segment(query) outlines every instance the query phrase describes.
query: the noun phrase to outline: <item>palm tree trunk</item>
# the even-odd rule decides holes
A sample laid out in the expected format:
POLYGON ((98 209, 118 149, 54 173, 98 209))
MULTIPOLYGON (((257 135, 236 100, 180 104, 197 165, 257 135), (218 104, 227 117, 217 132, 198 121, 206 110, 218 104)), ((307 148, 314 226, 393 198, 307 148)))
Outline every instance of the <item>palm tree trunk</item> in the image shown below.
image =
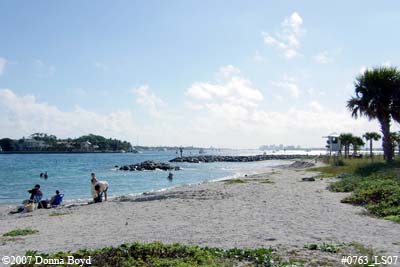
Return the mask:
POLYGON ((372 158, 373 157, 372 146, 372 141, 374 140, 370 139, 370 157, 372 158))
POLYGON ((381 125, 381 131, 383 135, 382 142, 383 149, 384 153, 384 159, 388 162, 392 161, 393 159, 393 147, 390 136, 390 118, 389 116, 385 116, 385 118, 380 118, 379 121, 381 125))

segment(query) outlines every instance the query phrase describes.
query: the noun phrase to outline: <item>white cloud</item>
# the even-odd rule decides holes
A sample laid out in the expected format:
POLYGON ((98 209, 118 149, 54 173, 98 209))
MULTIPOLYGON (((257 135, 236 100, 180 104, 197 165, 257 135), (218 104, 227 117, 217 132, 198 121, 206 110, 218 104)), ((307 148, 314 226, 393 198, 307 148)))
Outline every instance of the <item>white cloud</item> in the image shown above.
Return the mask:
POLYGON ((99 114, 95 112, 87 110, 77 106, 70 112, 63 111, 56 107, 43 102, 39 102, 34 95, 26 95, 22 96, 15 94, 11 89, 2 89, 0 92, 0 115, 2 118, 0 125, 3 137, 19 138, 23 136, 27 136, 35 132, 45 132, 53 134, 59 137, 74 137, 90 133, 99 134, 109 137, 118 138, 128 140, 137 132, 133 120, 133 114, 129 111, 118 111, 107 114, 99 114))
MULTIPOLYGON (((377 131, 379 127, 375 121, 369 122, 365 119, 353 120, 346 110, 330 110, 315 100, 308 103, 304 107, 293 108, 290 100, 282 96, 280 105, 288 107, 281 112, 269 110, 268 106, 264 106, 261 98, 243 99, 236 89, 232 89, 230 84, 234 77, 244 79, 243 77, 234 75, 218 85, 228 88, 226 95, 219 95, 211 94, 211 99, 201 99, 187 95, 184 107, 180 108, 174 116, 160 117, 137 124, 131 111, 116 111, 106 114, 102 114, 84 109, 78 106, 71 111, 64 111, 57 107, 38 100, 34 95, 19 95, 8 89, 0 90, 0 125, 2 137, 18 138, 29 135, 35 132, 47 132, 63 138, 72 137, 90 133, 131 141, 140 135, 140 144, 153 145, 193 145, 243 148, 256 147, 263 144, 278 143, 320 146, 324 146, 324 140, 320 137, 332 132, 352 132, 359 135, 366 131, 377 131)), ((139 102, 150 110, 155 106, 157 112, 165 112, 158 106, 166 104, 150 92, 147 86, 142 86, 132 91, 138 95, 139 102)), ((258 91, 262 95, 248 80, 251 89, 258 91)), ((203 85, 207 82, 197 82, 203 85)))
POLYGON ((328 50, 330 51, 326 50, 320 52, 314 56, 314 61, 320 64, 327 64, 335 62, 335 58, 339 56, 342 52, 343 49, 341 48, 336 48, 338 49, 328 50))
POLYGON ((296 11, 290 17, 286 17, 282 23, 282 32, 275 35, 274 37, 267 33, 262 33, 264 39, 264 43, 271 46, 275 47, 282 52, 287 59, 291 59, 296 57, 300 55, 299 51, 298 51, 301 46, 300 38, 304 35, 305 31, 306 30, 302 27, 303 23, 303 19, 296 11))
MULTIPOLYGON (((256 147, 262 144, 275 143, 291 143, 324 147, 325 140, 321 137, 333 131, 342 132, 352 132, 359 135, 366 131, 379 129, 375 121, 370 122, 363 118, 356 120, 352 119, 350 113, 346 110, 330 110, 325 107, 316 99, 307 103, 302 107, 294 108, 289 98, 277 93, 272 96, 274 101, 279 101, 282 106, 286 105, 287 109, 281 112, 272 111, 262 105, 263 98, 251 101, 252 105, 248 105, 236 91, 232 91, 229 84, 234 77, 243 79, 242 74, 230 76, 225 82, 213 83, 198 81, 186 91, 187 100, 186 107, 190 117, 186 118, 187 123, 186 127, 179 127, 183 131, 192 136, 198 144, 231 147, 256 147), (213 85, 209 87, 203 86, 201 92, 207 93, 207 98, 195 93, 199 85, 213 85), (208 88, 221 89, 226 93, 218 95, 208 88)), ((286 75, 281 82, 274 83, 281 91, 285 91, 293 97, 299 97, 301 92, 294 78, 286 75)), ((308 93, 319 95, 320 90, 310 89, 308 93)), ((252 86, 252 90, 256 90, 263 96, 261 92, 252 86)))
POLYGON ((206 82, 194 82, 187 90, 185 95, 195 100, 205 100, 215 102, 225 102, 234 103, 238 105, 251 106, 257 106, 259 102, 263 100, 263 94, 256 88, 255 88, 251 82, 243 77, 239 69, 231 65, 228 65, 220 68, 217 74, 217 79, 214 83, 206 82))
POLYGON ((325 92, 323 91, 312 88, 308 88, 306 91, 307 94, 311 96, 321 96, 325 95, 325 92))
POLYGON ((280 95, 275 95, 274 97, 277 101, 282 102, 284 99, 284 97, 280 95))
POLYGON ((130 91, 138 95, 136 102, 140 104, 144 107, 146 108, 150 115, 154 116, 155 117, 162 117, 162 113, 161 109, 166 106, 166 105, 163 100, 162 100, 158 97, 152 92, 150 92, 149 87, 148 85, 143 85, 139 87, 133 89, 130 91))
POLYGON ((285 90, 289 95, 290 96, 294 98, 299 98, 302 93, 302 92, 299 88, 298 84, 297 84, 295 79, 292 77, 285 75, 282 81, 275 82, 271 82, 272 85, 278 88, 285 90))
POLYGON ((330 56, 328 51, 323 51, 314 56, 314 59, 317 63, 324 64, 332 63, 335 60, 330 56))
POLYGON ((0 57, 0 77, 3 73, 6 65, 8 63, 6 59, 0 57))
POLYGON ((315 101, 311 101, 309 104, 309 106, 315 110, 321 112, 319 111, 323 111, 323 107, 322 106, 319 102, 314 100, 315 101))
POLYGON ((232 76, 235 75, 240 75, 241 72, 240 69, 237 68, 231 65, 226 65, 228 66, 224 66, 220 67, 218 74, 217 72, 217 77, 222 77, 223 79, 227 79, 232 76))
POLYGON ((185 103, 185 107, 192 110, 200 110, 204 109, 204 106, 200 104, 196 104, 190 101, 186 101, 185 103))

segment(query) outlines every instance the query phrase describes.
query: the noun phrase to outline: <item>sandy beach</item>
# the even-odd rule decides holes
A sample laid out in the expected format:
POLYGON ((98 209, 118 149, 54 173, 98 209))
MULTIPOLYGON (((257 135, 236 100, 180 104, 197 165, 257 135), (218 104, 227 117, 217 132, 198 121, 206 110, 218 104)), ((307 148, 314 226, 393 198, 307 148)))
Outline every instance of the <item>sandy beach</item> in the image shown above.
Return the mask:
POLYGON ((73 251, 78 249, 120 245, 125 242, 141 241, 145 242, 160 241, 167 243, 176 242, 204 246, 228 248, 237 247, 245 248, 270 247, 303 248, 306 243, 332 243, 336 244, 358 242, 382 255, 400 255, 400 224, 385 220, 366 216, 364 208, 340 203, 347 194, 330 192, 326 189, 331 179, 318 179, 314 182, 302 182, 302 177, 317 176, 315 172, 285 167, 264 169, 263 173, 241 178, 244 182, 239 183, 222 181, 175 188, 167 191, 142 195, 135 197, 122 197, 106 202, 91 205, 63 207, 55 209, 39 210, 29 213, 10 215, 9 211, 15 206, 4 205, 0 206, 0 234, 16 229, 26 228, 37 229, 39 233, 28 236, 12 238, 0 237, 0 250, 2 255, 23 255, 28 249, 47 252, 60 251, 73 251), (60 216, 48 216, 55 212, 64 214, 60 216))

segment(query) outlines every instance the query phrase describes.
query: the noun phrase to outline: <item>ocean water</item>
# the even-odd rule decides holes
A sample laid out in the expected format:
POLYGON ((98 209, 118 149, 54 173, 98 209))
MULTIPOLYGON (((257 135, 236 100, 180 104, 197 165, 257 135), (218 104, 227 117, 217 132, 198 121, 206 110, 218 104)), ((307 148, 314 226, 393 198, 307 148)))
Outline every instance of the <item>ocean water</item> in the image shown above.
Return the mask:
MULTIPOLYGON (((176 157, 176 151, 147 151, 139 154, 127 153, 69 154, 0 154, 0 204, 7 204, 19 203, 23 200, 29 198, 27 190, 32 188, 35 184, 40 184, 45 198, 50 198, 58 190, 65 194, 64 200, 67 202, 90 199, 90 173, 95 172, 99 180, 106 180, 110 183, 109 196, 117 196, 141 193, 156 190, 160 190, 186 184, 194 184, 206 181, 221 179, 229 177, 237 177, 253 173, 260 168, 280 165, 285 162, 277 160, 243 163, 202 163, 198 164, 188 163, 171 163, 183 169, 179 171, 174 171, 174 177, 172 181, 167 180, 168 172, 156 170, 136 172, 115 170, 114 166, 138 163, 147 160, 157 160, 165 162, 176 157), (47 171, 49 176, 47 180, 40 178, 40 173, 47 171)), ((261 154, 262 152, 255 150, 225 150, 223 151, 205 151, 209 154, 240 155, 261 154)), ((183 155, 198 155, 198 151, 185 151, 183 155)))

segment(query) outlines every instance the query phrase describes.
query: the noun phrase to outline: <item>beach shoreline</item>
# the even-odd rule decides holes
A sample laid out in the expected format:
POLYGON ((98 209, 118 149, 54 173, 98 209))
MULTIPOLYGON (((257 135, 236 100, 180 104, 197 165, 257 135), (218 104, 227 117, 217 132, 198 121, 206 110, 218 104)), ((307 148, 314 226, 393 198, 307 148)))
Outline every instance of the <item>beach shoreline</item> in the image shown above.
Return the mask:
MULTIPOLYGON (((161 192, 183 186, 191 186, 211 182, 215 182, 223 180, 232 179, 239 177, 247 173, 251 175, 262 173, 264 170, 270 167, 262 167, 260 166, 256 168, 247 168, 241 169, 232 174, 225 176, 197 182, 189 183, 178 184, 165 187, 148 190, 140 192, 126 193, 113 193, 111 189, 112 194, 107 197, 111 200, 123 196, 133 197, 148 193, 161 192)), ((64 204, 83 204, 92 201, 91 197, 88 195, 84 197, 75 198, 71 199, 64 199, 64 204)), ((0 203, 0 207, 3 206, 8 206, 13 207, 20 206, 24 198, 19 200, 11 201, 7 203, 0 203)), ((281 164, 272 166, 273 167, 288 166, 296 160, 273 160, 278 162, 281 164)), ((154 171, 147 170, 142 171, 150 174, 154 171)), ((111 168, 115 171, 121 171, 117 168, 111 168)), ((194 163, 197 164, 208 164, 206 163, 194 163)), ((263 162, 269 162, 268 160, 263 162)), ((110 187, 113 187, 112 183, 110 187)), ((64 193, 64 190, 60 190, 64 193)), ((47 198, 51 198, 48 195, 47 198)), ((182 168, 183 171, 185 168, 182 168)))
POLYGON ((183 244, 225 248, 238 247, 242 248, 277 247, 301 248, 310 243, 332 243, 336 244, 356 242, 372 248, 379 253, 385 255, 396 255, 400 250, 399 236, 400 224, 385 220, 366 216, 364 208, 341 203, 340 200, 349 193, 332 193, 325 188, 333 179, 318 179, 314 182, 303 182, 302 178, 318 175, 301 168, 280 167, 264 168, 263 173, 223 181, 205 182, 199 184, 180 186, 160 192, 154 192, 132 196, 117 197, 107 202, 90 205, 68 205, 55 209, 39 210, 29 213, 9 215, 10 205, 0 205, 0 235, 15 229, 28 228, 38 230, 38 234, 10 239, 0 237, 0 249, 4 255, 24 255, 27 250, 35 250, 45 252, 68 251, 99 248, 107 246, 117 246, 123 243, 160 241, 166 243, 178 242, 183 244), (60 216, 48 216, 57 212, 60 216))

